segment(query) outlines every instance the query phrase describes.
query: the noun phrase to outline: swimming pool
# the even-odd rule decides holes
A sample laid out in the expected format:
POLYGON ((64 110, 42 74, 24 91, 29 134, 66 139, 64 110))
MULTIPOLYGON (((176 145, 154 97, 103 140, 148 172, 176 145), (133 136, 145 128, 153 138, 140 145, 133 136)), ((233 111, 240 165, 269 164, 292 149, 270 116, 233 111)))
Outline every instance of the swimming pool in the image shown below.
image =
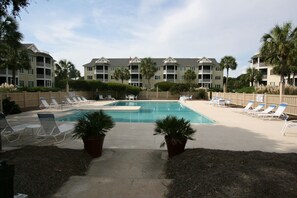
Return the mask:
MULTIPOLYGON (((190 109, 184 106, 178 102, 155 102, 151 101, 147 102, 131 102, 121 101, 117 102, 107 105, 110 106, 141 106, 140 110, 136 111, 114 111, 104 110, 104 112, 111 116, 115 122, 125 122, 148 123, 154 123, 158 119, 164 118, 168 115, 175 116, 179 118, 183 118, 190 121, 192 123, 197 123, 210 124, 214 122, 203 115, 193 111, 190 109)), ((75 121, 85 113, 96 111, 94 110, 75 110, 72 114, 62 117, 56 119, 59 121, 75 121)))

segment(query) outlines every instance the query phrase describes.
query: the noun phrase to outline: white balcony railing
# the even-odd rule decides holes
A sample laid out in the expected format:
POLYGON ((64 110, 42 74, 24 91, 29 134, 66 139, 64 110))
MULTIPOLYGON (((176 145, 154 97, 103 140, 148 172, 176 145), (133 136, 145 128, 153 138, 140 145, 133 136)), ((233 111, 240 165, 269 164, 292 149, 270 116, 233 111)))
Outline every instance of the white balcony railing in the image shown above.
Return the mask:
POLYGON ((177 70, 170 69, 168 70, 164 70, 163 74, 175 74, 175 71, 177 70))
POLYGON ((141 80, 139 79, 129 79, 129 83, 140 83, 141 80))
POLYGON ((44 78, 45 75, 43 74, 37 74, 37 76, 36 74, 37 78, 44 78))
POLYGON ((198 79, 198 83, 211 83, 212 80, 210 79, 198 79))
POLYGON ((201 74, 212 74, 212 70, 199 70, 198 73, 201 74))

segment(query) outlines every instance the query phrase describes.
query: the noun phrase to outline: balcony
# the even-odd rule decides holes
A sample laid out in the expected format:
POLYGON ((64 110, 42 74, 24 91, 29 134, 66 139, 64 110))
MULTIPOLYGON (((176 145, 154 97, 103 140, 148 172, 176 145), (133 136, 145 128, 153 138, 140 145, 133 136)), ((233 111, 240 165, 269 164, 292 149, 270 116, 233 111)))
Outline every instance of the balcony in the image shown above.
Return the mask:
POLYGON ((140 83, 141 80, 139 79, 131 79, 130 78, 129 83, 140 83))
POLYGON ((133 69, 129 71, 131 72, 129 73, 134 74, 139 74, 141 72, 137 69, 133 69))
POLYGON ((36 74, 37 78, 44 78, 46 76, 43 74, 37 74, 37 76, 36 74))
POLYGON ((44 62, 36 62, 37 67, 38 66, 42 66, 43 67, 44 66, 44 62))
POLYGON ((213 81, 210 79, 198 79, 198 83, 211 83, 213 81))
POLYGON ((98 70, 95 70, 95 74, 104 74, 109 72, 107 71, 105 71, 102 69, 98 70))
POLYGON ((267 80, 267 75, 262 75, 262 80, 267 80))
POLYGON ((175 74, 175 70, 173 69, 166 69, 168 70, 164 70, 163 74, 175 74))
POLYGON ((51 79, 51 75, 46 75, 45 78, 47 79, 51 79))
POLYGON ((198 73, 201 74, 212 74, 212 70, 199 70, 198 73))

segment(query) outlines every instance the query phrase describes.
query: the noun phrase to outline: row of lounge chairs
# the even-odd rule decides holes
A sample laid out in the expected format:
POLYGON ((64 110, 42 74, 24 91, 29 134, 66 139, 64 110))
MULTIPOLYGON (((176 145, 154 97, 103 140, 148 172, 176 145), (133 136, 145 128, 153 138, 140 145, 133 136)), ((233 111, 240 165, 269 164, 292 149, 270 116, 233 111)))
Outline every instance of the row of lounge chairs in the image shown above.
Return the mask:
POLYGON ((264 104, 260 104, 256 107, 253 110, 251 107, 253 103, 251 100, 243 110, 242 112, 246 113, 248 115, 265 119, 268 118, 270 119, 275 118, 277 119, 282 118, 284 119, 285 123, 282 128, 281 130, 281 134, 284 136, 286 135, 286 131, 288 128, 297 127, 297 120, 288 120, 289 116, 285 113, 284 112, 287 106, 289 106, 285 103, 281 103, 277 108, 277 106, 273 104, 269 105, 266 109, 262 110, 263 109, 265 105, 264 104), (275 107, 277 109, 274 111, 275 107))
POLYGON ((87 100, 85 97, 81 96, 76 96, 69 98, 70 97, 65 97, 65 101, 61 101, 63 102, 59 104, 54 97, 51 98, 51 102, 49 104, 47 101, 44 97, 40 97, 40 104, 39 108, 42 109, 47 109, 54 108, 58 109, 64 107, 73 105, 81 103, 89 103, 90 101, 91 100, 87 100))
MULTIPOLYGON (((297 120, 288 120, 289 116, 285 113, 284 112, 287 106, 289 106, 285 103, 282 103, 278 106, 274 104, 269 105, 268 107, 264 109, 265 105, 265 104, 261 103, 257 106, 254 108, 251 107, 254 105, 254 101, 250 100, 245 107, 240 109, 236 108, 236 111, 238 111, 247 115, 260 118, 263 119, 273 119, 273 118, 277 119, 281 118, 285 120, 285 123, 281 130, 282 135, 285 135, 286 133, 287 128, 297 127, 297 120)), ((209 103, 216 106, 224 106, 229 103, 230 103, 230 100, 226 100, 222 98, 218 97, 214 97, 209 103)))
POLYGON ((224 106, 229 105, 230 105, 231 101, 230 99, 225 99, 221 97, 213 97, 209 102, 209 104, 216 106, 226 107, 224 106))
POLYGON ((99 94, 97 97, 98 100, 115 100, 115 98, 114 98, 110 95, 108 95, 105 97, 102 96, 104 95, 99 94))
POLYGON ((24 132, 28 129, 37 129, 36 136, 37 140, 41 138, 41 141, 51 137, 58 143, 59 143, 65 140, 67 134, 68 134, 74 130, 75 126, 73 123, 65 123, 60 125, 56 123, 54 114, 50 113, 38 113, 38 117, 40 122, 40 124, 23 124, 15 126, 11 126, 2 112, 0 112, 0 123, 1 135, 9 141, 9 142, 13 142, 19 140, 19 139, 24 132), (57 137, 62 136, 61 139, 57 137))
POLYGON ((189 96, 183 95, 181 96, 180 96, 179 100, 182 101, 188 100, 192 100, 192 95, 189 96))

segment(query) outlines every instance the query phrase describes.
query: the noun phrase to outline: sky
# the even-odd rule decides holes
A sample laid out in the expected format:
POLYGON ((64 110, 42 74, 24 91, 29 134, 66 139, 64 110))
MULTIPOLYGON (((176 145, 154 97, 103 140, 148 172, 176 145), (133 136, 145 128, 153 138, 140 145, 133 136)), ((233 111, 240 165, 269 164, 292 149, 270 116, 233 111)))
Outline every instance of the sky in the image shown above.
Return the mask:
POLYGON ((202 57, 215 58, 219 63, 222 57, 232 55, 236 60, 238 65, 236 70, 230 70, 229 76, 236 77, 243 73, 250 65, 249 61, 252 56, 259 51, 261 44, 261 37, 276 25, 281 25, 287 22, 292 22, 293 26, 297 26, 297 0, 31 0, 29 6, 20 13, 18 20, 20 29, 24 36, 23 43, 34 43, 39 50, 46 51, 57 61, 64 59, 71 61, 84 76, 83 65, 88 63, 94 58, 104 57, 109 58, 121 58, 140 57, 165 58, 169 57, 178 58, 185 58, 202 57))

